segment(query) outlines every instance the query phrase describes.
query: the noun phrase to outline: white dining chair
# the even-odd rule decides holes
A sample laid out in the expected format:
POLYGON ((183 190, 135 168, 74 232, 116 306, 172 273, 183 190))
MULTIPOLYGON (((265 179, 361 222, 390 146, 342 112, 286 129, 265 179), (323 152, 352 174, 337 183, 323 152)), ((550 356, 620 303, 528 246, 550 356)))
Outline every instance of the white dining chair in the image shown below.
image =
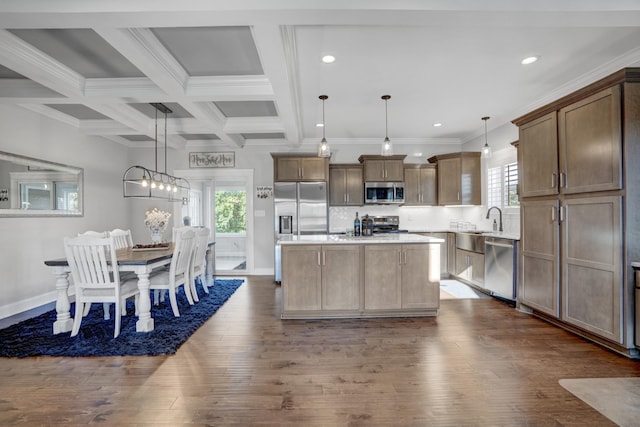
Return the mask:
POLYGON ((125 230, 119 229, 115 229, 109 232, 109 236, 114 237, 114 241, 117 249, 131 248, 133 245, 132 235, 130 229, 125 230))
POLYGON ((191 290, 194 301, 199 301, 196 288, 196 278, 200 281, 202 287, 205 293, 209 293, 205 277, 206 269, 206 251, 209 243, 210 229, 205 227, 199 227, 194 229, 196 236, 196 241, 191 264, 191 281, 190 279, 191 290))
POLYGON ((71 336, 77 336, 82 320, 85 315, 85 306, 94 302, 115 303, 115 317, 114 338, 118 336, 120 332, 122 305, 126 303, 127 298, 134 296, 137 308, 139 296, 137 281, 133 280, 121 282, 117 263, 116 250, 113 238, 109 237, 105 238, 90 236, 82 236, 73 238, 65 238, 64 242, 66 258, 70 268, 75 288, 75 313, 71 336))
MULTIPOLYGON (((78 233, 78 237, 83 236, 89 236, 101 238, 107 238, 110 234, 106 231, 101 232, 90 230, 80 233, 78 233)), ((110 304, 106 303, 103 303, 103 316, 104 320, 110 320, 110 304)), ((89 313, 92 304, 87 304, 85 307, 84 317, 89 313)))
POLYGON ((174 250, 170 266, 168 271, 162 270, 152 273, 150 280, 150 289, 154 290, 154 305, 159 305, 159 290, 168 290, 171 305, 175 318, 180 316, 177 304, 176 293, 181 285, 190 305, 194 304, 190 289, 190 268, 192 256, 192 252, 195 244, 195 232, 192 230, 186 230, 176 234, 176 239, 174 245, 174 250))

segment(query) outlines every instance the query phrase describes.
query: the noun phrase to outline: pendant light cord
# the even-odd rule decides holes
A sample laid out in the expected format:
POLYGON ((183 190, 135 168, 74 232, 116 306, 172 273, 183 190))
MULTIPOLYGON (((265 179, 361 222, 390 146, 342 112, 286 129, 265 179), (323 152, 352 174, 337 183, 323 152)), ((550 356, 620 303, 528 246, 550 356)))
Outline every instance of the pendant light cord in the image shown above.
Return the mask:
POLYGON ((325 98, 322 99, 323 113, 323 140, 325 140, 325 105, 325 98))

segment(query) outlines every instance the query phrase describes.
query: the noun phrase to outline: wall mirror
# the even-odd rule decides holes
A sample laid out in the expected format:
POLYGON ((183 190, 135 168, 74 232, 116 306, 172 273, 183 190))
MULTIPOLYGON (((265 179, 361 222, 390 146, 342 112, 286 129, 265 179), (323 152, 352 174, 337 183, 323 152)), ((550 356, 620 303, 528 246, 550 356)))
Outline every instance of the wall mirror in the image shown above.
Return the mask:
POLYGON ((83 169, 71 166, 41 160, 0 151, 0 217, 14 216, 83 216, 83 169))

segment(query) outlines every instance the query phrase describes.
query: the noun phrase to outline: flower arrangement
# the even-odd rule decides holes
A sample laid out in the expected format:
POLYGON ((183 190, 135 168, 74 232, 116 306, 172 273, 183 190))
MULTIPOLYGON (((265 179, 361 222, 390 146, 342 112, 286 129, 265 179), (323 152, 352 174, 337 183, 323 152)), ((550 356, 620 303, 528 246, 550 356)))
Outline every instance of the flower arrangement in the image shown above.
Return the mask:
POLYGON ((164 232, 168 225, 168 221, 172 213, 161 211, 156 208, 150 209, 152 210, 147 210, 145 214, 145 225, 153 232, 164 232))

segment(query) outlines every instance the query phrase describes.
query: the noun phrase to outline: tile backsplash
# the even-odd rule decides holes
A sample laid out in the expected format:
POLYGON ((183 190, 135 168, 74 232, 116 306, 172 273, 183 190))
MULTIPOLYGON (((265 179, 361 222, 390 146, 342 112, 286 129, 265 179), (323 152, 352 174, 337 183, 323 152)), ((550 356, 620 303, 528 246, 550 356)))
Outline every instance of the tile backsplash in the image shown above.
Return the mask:
MULTIPOLYGON (((487 208, 483 206, 463 207, 409 207, 390 205, 369 205, 371 206, 348 207, 329 207, 329 225, 331 233, 343 233, 352 229, 356 211, 361 219, 366 213, 370 216, 378 216, 395 215, 399 216, 400 229, 412 231, 443 231, 450 230, 450 221, 463 221, 475 225, 476 229, 487 231, 492 230, 493 219, 498 220, 498 212, 492 210, 490 219, 486 219, 487 208)), ((503 213, 503 226, 505 233, 519 235, 520 222, 519 211, 503 213)))

